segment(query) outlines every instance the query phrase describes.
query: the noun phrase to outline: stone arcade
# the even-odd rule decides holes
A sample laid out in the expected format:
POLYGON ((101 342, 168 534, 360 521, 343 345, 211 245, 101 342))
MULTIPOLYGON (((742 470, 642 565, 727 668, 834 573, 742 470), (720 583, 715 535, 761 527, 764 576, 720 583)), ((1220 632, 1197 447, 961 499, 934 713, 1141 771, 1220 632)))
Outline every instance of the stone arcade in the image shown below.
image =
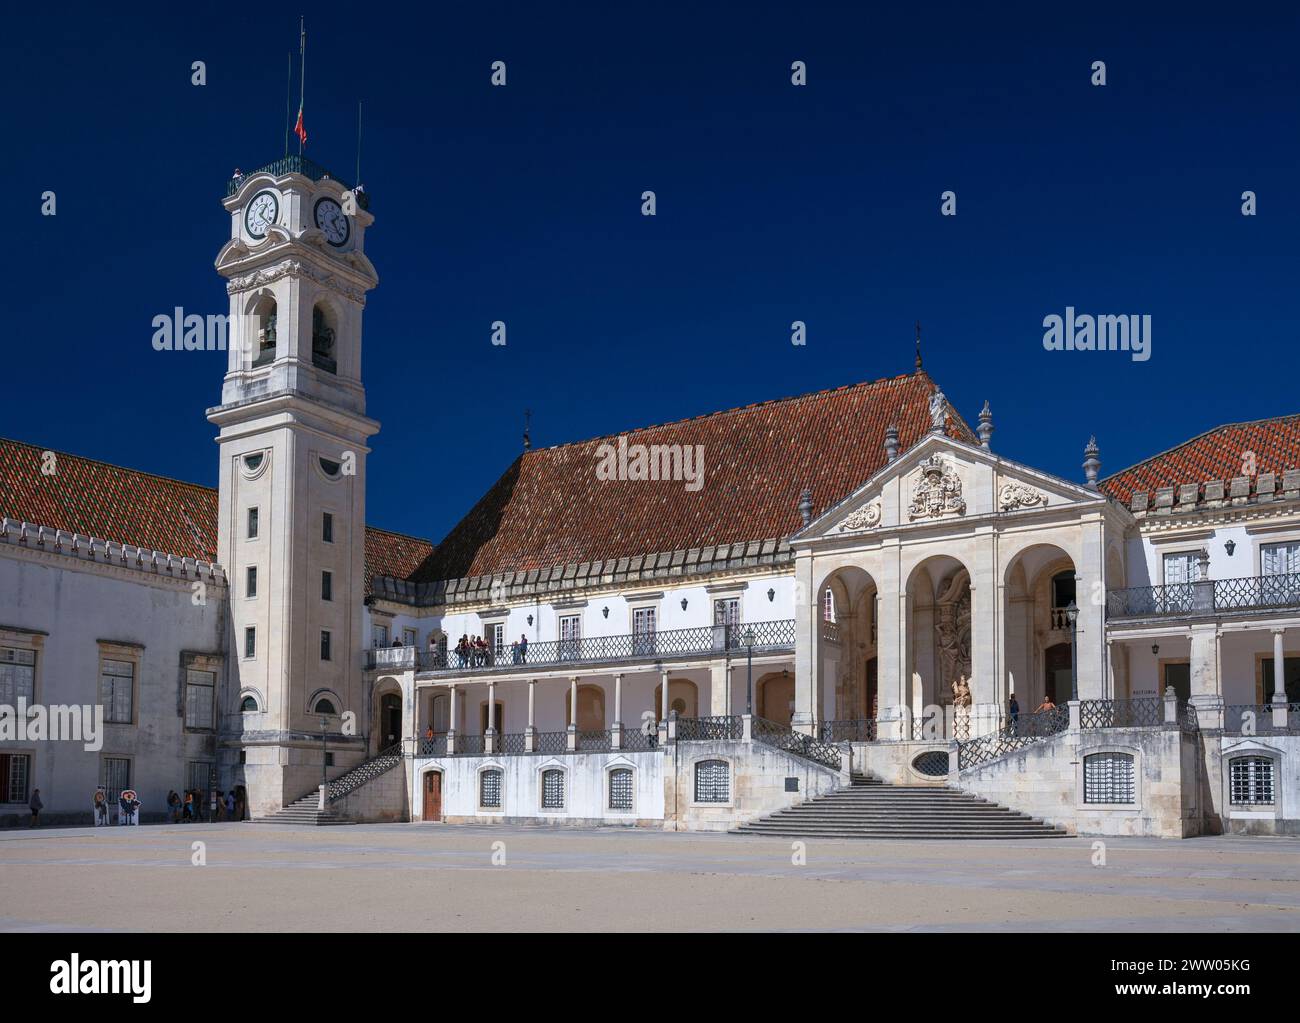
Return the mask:
POLYGON ((1059 478, 996 454, 988 402, 973 431, 919 364, 908 374, 522 454, 440 544, 366 525, 366 454, 380 424, 367 415, 361 368, 362 312, 378 277, 364 250, 369 200, 339 224, 345 185, 303 158, 288 158, 229 184, 230 237, 215 261, 229 291, 230 357, 219 403, 206 413, 218 433, 217 491, 60 453, 0 440, 0 704, 102 706, 101 749, 20 737, 0 741, 0 820, 17 821, 38 786, 51 819, 87 823, 95 785, 140 791, 146 818, 158 819, 168 789, 242 789, 253 817, 303 820, 526 821, 694 829, 764 827, 785 833, 890 833, 891 814, 918 830, 959 817, 985 835, 1035 826, 1042 833, 1189 835, 1221 831, 1300 832, 1300 415, 1221 427, 1102 480, 1096 441, 1085 448, 1082 483, 1059 478), (702 453, 703 475, 600 473, 602 449, 702 453), (984 825, 970 795, 1010 809, 984 825))

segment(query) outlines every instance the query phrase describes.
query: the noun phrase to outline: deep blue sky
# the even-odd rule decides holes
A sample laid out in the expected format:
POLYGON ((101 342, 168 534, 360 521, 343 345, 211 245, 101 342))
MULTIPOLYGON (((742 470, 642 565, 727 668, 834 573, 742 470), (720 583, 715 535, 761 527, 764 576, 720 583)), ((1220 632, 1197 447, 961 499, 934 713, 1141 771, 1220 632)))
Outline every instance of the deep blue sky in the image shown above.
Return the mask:
MULTIPOLYGON (((923 321, 925 366, 972 424, 985 397, 996 415, 995 450, 1074 479, 1093 431, 1109 473, 1220 423, 1300 411, 1296 385, 1300 216, 1300 17, 1294 4, 1235 8, 1034 5, 608 4, 439 5, 422 8, 316 3, 308 24, 307 155, 351 178, 356 100, 365 101, 363 175, 377 219, 366 244, 382 280, 366 308, 364 365, 370 413, 382 422, 370 462, 370 523, 439 539, 519 453, 523 408, 532 407, 534 444, 547 445, 910 370, 914 319, 923 321), (1151 313, 1154 357, 1043 351, 1041 320, 1070 304, 1085 313, 1151 313), (508 61, 508 87, 489 86, 492 60, 508 61), (658 192, 659 216, 639 215, 642 190, 658 192), (1240 216, 1242 190, 1259 194, 1259 216, 1240 216), (808 322, 808 346, 789 344, 791 320, 808 322), (489 345, 490 322, 508 322, 507 347, 489 345), (958 192, 958 216, 939 216, 943 190, 958 192), (789 84, 793 59, 808 63, 809 86, 789 84), (1089 85, 1094 59, 1107 61, 1108 85, 1089 85)), ((225 354, 154 353, 151 318, 166 311, 225 312, 225 291, 211 264, 229 229, 219 200, 232 167, 253 168, 282 154, 286 52, 297 52, 298 8, 226 3, 207 8, 23 8, 8 12, 2 62, 7 148, 0 173, 6 204, 3 436, 214 485, 217 454, 203 409, 218 402, 225 354), (58 216, 39 215, 43 190, 57 191, 58 216), (207 61, 208 85, 189 84, 194 59, 207 61)))

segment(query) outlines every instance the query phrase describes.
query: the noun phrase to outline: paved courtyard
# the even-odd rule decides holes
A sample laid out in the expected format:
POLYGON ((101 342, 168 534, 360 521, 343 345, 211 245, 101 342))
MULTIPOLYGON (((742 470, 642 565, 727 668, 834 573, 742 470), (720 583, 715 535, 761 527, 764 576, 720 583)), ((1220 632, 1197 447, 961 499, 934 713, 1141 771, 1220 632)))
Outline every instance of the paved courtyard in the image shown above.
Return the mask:
POLYGON ((326 828, 223 824, 127 828, 0 830, 0 930, 381 930, 814 930, 1300 931, 1300 839, 1207 838, 1179 842, 1144 839, 1108 839, 1105 867, 1094 866, 1092 840, 905 842, 810 841, 804 865, 795 865, 791 841, 723 835, 473 826, 377 825, 326 828), (195 841, 204 843, 206 865, 193 865, 195 841))

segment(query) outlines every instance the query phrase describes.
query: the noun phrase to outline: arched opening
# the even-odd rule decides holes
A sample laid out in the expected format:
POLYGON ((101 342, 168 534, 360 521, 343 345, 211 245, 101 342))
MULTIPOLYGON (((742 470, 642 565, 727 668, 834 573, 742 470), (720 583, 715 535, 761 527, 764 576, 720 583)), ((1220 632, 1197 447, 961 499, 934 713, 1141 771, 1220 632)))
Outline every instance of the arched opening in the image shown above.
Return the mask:
POLYGON ((337 374, 337 359, 336 346, 337 324, 333 313, 325 303, 317 303, 313 309, 312 320, 312 365, 331 374, 337 374))
POLYGON ((276 301, 270 294, 259 296, 250 311, 253 336, 250 351, 253 368, 270 364, 276 358, 277 342, 277 328, 278 318, 276 301))
POLYGON ((240 709, 241 713, 255 713, 259 711, 259 707, 256 699, 253 695, 249 694, 242 697, 240 705, 240 709))
POLYGON ((380 718, 380 737, 379 744, 381 749, 389 748, 401 740, 402 736, 402 714, 401 697, 399 693, 385 693, 380 698, 379 714, 380 718))
POLYGON ((1033 713, 1049 696, 1053 704, 1062 705, 1072 697, 1072 669, 1071 632, 1066 610, 1071 603, 1079 605, 1075 563, 1066 551, 1053 544, 1034 544, 1019 553, 1009 562, 1005 577, 1003 713, 1009 716, 1013 708, 1019 714, 1033 713))
POLYGON ((909 577, 906 590, 910 611, 908 660, 910 667, 905 685, 907 705, 911 708, 913 731, 925 720, 924 707, 934 705, 945 707, 956 703, 959 709, 964 706, 969 710, 973 707, 974 695, 970 687, 972 663, 971 646, 971 592, 969 571, 960 561, 944 554, 925 559, 915 567, 909 577))
POLYGON ((814 716, 819 720, 861 720, 869 716, 870 695, 867 664, 875 658, 878 629, 878 589, 871 575, 862 568, 853 566, 834 570, 822 583, 820 605, 821 614, 816 643, 818 693, 814 694, 814 716))
MULTIPOLYGON (((581 732, 590 731, 601 731, 606 729, 605 706, 605 695, 602 687, 592 684, 579 684, 577 691, 578 712, 577 717, 577 730, 581 732)), ((566 724, 573 723, 574 719, 571 704, 571 693, 566 693, 566 724)))
MULTIPOLYGON (((684 717, 693 718, 699 715, 698 687, 694 681, 686 678, 669 678, 669 711, 675 711, 679 718, 684 717)), ((656 715, 659 714, 662 703, 662 682, 654 688, 654 704, 656 715)))
POLYGON ((781 725, 790 725, 794 711, 795 691, 793 674, 787 670, 765 674, 756 682, 756 711, 760 717, 781 725))

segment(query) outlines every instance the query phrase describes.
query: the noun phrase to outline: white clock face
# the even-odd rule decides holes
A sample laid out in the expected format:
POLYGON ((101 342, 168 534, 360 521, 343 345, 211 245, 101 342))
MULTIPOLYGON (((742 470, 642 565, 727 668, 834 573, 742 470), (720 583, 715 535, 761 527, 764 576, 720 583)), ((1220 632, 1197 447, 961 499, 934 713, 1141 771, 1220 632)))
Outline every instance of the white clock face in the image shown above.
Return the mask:
POLYGON ((328 242, 335 247, 341 247, 348 241, 350 234, 350 224, 339 203, 331 198, 322 198, 315 204, 314 217, 316 225, 324 234, 328 242))
POLYGON ((264 190, 255 195, 246 208, 245 217, 245 226, 250 237, 260 239, 265 237, 270 226, 277 222, 279 211, 279 202, 276 194, 268 190, 264 190))

